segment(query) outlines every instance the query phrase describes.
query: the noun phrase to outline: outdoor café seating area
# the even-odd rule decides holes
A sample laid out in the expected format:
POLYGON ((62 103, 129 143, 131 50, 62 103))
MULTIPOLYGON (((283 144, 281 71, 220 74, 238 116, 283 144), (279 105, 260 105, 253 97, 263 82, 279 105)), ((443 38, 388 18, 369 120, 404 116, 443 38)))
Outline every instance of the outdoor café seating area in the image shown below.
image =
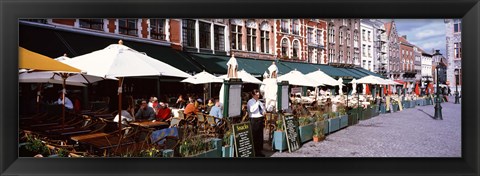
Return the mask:
POLYGON ((300 143, 295 145, 296 149, 306 142, 320 141, 332 133, 383 113, 396 112, 406 108, 433 104, 433 96, 420 96, 418 84, 404 84, 376 76, 358 72, 356 78, 345 76, 331 76, 319 69, 306 73, 293 69, 286 71, 278 69, 275 62, 271 63, 261 80, 239 67, 234 56, 227 62, 227 75, 214 75, 205 71, 195 74, 190 74, 128 47, 120 41, 103 49, 72 58, 53 59, 20 47, 19 81, 23 85, 20 96, 35 101, 20 108, 19 127, 19 148, 21 157, 237 157, 242 156, 238 150, 238 135, 234 125, 244 124, 241 129, 246 129, 250 123, 250 111, 247 106, 253 88, 261 91, 260 102, 266 106, 263 122, 264 140, 274 151, 294 151, 291 141, 293 136, 299 138, 300 143), (145 77, 175 77, 168 84, 172 93, 154 96, 133 96, 135 92, 148 91, 140 86, 130 87, 130 80, 145 79, 145 77), (91 97, 90 101, 79 101, 82 95, 88 95, 93 92, 114 92, 108 96, 91 97), (184 87, 188 86, 200 93, 186 93, 184 87), (295 122, 286 125, 288 115, 295 122), (45 61, 33 65, 33 59, 45 61), (131 69, 133 64, 143 69, 131 69), (205 90, 216 86, 219 90, 205 90), (50 94, 45 94, 50 90, 54 91, 50 94))

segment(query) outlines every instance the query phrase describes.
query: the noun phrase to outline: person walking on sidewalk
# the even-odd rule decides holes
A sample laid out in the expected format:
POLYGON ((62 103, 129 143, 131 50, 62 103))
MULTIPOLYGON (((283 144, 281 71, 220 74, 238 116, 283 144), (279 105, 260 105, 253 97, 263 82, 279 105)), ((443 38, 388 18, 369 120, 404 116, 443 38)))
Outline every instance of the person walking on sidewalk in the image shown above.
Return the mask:
POLYGON ((257 157, 264 157, 266 156, 262 153, 263 147, 263 135, 264 123, 265 107, 263 103, 259 100, 260 94, 260 92, 256 89, 255 88, 252 92, 252 97, 247 103, 247 109, 249 114, 251 126, 252 126, 252 133, 254 145, 255 155, 257 157))

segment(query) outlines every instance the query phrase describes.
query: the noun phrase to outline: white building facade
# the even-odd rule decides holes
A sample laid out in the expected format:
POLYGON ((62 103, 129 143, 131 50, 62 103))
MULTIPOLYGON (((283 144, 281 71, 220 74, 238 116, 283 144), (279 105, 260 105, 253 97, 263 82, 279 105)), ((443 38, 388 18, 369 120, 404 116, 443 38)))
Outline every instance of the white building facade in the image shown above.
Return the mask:
POLYGON ((422 87, 425 87, 427 81, 433 81, 432 68, 432 55, 428 53, 424 52, 422 52, 421 61, 421 69, 422 83, 422 87))
POLYGON ((375 45, 374 45, 376 37, 374 37, 374 29, 373 24, 370 20, 366 19, 362 19, 360 23, 360 27, 361 47, 361 67, 365 69, 370 71, 374 71, 374 59, 375 45))

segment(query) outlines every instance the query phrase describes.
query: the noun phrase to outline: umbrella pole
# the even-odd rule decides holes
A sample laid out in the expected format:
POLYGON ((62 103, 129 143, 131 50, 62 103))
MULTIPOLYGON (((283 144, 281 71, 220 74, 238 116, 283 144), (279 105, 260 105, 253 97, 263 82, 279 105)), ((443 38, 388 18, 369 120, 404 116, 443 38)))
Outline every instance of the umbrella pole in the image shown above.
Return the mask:
POLYGON ((40 107, 40 101, 41 93, 42 83, 38 83, 37 98, 36 112, 39 113, 40 107))
POLYGON ((118 123, 119 131, 119 135, 121 135, 122 127, 122 122, 121 124, 122 120, 121 116, 122 106, 122 89, 123 77, 119 77, 118 80, 118 114, 119 118, 118 123))
POLYGON ((62 131, 64 130, 65 116, 65 95, 66 91, 65 88, 66 80, 67 76, 65 72, 63 75, 62 73, 62 80, 63 78, 62 87, 63 87, 62 94, 62 131))

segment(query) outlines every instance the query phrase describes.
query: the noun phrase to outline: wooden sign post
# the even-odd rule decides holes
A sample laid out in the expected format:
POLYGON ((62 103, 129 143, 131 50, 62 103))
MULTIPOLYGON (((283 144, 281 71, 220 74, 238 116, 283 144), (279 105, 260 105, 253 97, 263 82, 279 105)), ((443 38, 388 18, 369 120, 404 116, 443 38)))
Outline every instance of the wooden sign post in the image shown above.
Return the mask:
POLYGON ((250 122, 243 122, 245 123, 234 124, 232 125, 234 140, 235 156, 238 157, 255 157, 254 148, 252 133, 250 122))
POLYGON ((299 127, 298 120, 292 115, 294 114, 290 114, 286 113, 288 114, 284 114, 282 118, 283 119, 283 123, 286 134, 287 144, 289 152, 292 152, 299 149, 301 146, 300 138, 298 132, 298 125, 299 127))

